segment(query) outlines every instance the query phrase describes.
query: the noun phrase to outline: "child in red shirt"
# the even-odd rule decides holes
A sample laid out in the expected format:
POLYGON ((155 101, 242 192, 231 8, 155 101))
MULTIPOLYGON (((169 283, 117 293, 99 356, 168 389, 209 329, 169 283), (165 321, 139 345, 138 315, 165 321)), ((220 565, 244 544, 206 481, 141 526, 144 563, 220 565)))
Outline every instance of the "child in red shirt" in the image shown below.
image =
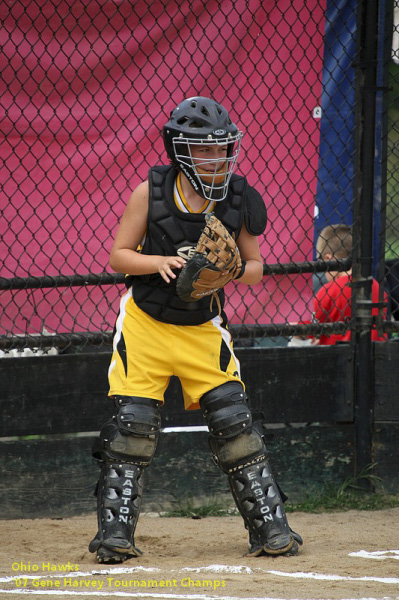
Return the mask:
MULTIPOLYGON (((321 323, 344 321, 351 318, 352 275, 350 270, 343 272, 335 271, 326 272, 327 283, 322 286, 317 293, 314 300, 314 314, 315 320, 321 323)), ((326 261, 347 258, 351 255, 352 245, 352 232, 350 227, 344 224, 326 226, 320 234, 316 246, 318 257, 326 261)), ((350 340, 350 330, 343 334, 323 335, 312 341, 316 345, 333 345, 339 342, 346 342, 350 340)), ((379 300, 379 283, 374 279, 372 285, 372 302, 376 304, 379 300)), ((379 336, 377 330, 372 328, 372 341, 386 341, 386 335, 379 336)), ((377 316, 378 308, 372 308, 372 315, 377 316)), ((387 302, 386 293, 383 298, 387 302)))

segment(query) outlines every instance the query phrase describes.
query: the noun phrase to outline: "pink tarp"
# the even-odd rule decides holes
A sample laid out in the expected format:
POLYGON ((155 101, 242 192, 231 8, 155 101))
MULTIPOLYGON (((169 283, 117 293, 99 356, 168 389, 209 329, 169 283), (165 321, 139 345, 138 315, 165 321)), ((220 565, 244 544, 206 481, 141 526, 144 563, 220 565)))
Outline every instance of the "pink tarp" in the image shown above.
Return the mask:
MULTIPOLYGON (((1 177, 0 203, 3 212, 0 243, 1 277, 96 273, 108 270, 108 255, 117 223, 132 189, 146 176, 149 166, 167 161, 159 133, 172 108, 185 97, 196 95, 212 96, 222 102, 245 133, 238 169, 262 193, 270 215, 266 236, 260 239, 263 258, 268 263, 312 259, 313 213, 317 171, 319 132, 313 109, 320 104, 324 13, 324 6, 317 0, 304 3, 300 0, 215 2, 165 0, 152 3, 114 0, 90 1, 38 0, 30 2, 0 3, 7 12, 2 33, 3 46, 0 61, 3 86, 0 99, 1 177)), ((50 331, 91 330, 112 328, 119 290, 105 289, 108 297, 104 303, 104 290, 72 290, 33 292, 3 293, 3 307, 8 305, 2 331, 40 331, 43 325, 50 331)), ((268 278, 243 295, 234 289, 228 311, 233 322, 292 322, 309 315, 312 293, 310 276, 268 278)))

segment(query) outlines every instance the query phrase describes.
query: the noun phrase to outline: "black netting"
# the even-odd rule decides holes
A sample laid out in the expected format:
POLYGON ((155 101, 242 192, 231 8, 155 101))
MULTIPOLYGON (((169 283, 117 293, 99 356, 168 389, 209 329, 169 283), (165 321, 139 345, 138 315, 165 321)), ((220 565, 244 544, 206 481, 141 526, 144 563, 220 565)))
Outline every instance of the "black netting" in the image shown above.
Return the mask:
POLYGON ((386 215, 385 274, 386 286, 390 299, 389 306, 391 316, 394 321, 399 321, 399 7, 398 3, 394 1, 392 50, 389 62, 389 78, 390 90, 388 100, 388 126, 387 130, 388 146, 387 156, 386 215))
MULTIPOLYGON (((325 282, 326 261, 316 262, 316 239, 325 226, 334 223, 354 224, 359 174, 358 140, 361 78, 357 72, 359 48, 358 13, 361 3, 345 0, 282 3, 268 2, 207 2, 174 0, 149 2, 29 0, 12 2, 1 13, 2 40, 0 113, 2 238, 1 243, 1 346, 4 350, 32 346, 109 343, 123 286, 123 275, 112 275, 107 261, 118 222, 131 192, 147 175, 149 166, 167 162, 160 132, 172 108, 184 98, 196 95, 212 96, 224 105, 245 133, 237 173, 245 175, 264 197, 270 220, 265 234, 259 238, 265 269, 263 282, 251 288, 230 283, 227 312, 236 336, 261 339, 291 336, 295 331, 319 333, 320 325, 313 319, 315 291, 325 282)), ((390 64, 390 80, 386 201, 386 285, 393 303, 399 287, 397 271, 399 215, 397 161, 399 63, 389 18, 383 20, 382 47, 395 47, 390 64)), ((378 222, 373 233, 379 244, 385 244, 385 231, 378 231, 378 222)), ((330 330, 347 331, 351 324, 342 320, 330 330)), ((378 141, 382 144, 387 132, 377 128, 378 141)), ((383 122, 383 110, 377 106, 376 122, 383 122)), ((381 58, 381 74, 387 66, 381 58)))

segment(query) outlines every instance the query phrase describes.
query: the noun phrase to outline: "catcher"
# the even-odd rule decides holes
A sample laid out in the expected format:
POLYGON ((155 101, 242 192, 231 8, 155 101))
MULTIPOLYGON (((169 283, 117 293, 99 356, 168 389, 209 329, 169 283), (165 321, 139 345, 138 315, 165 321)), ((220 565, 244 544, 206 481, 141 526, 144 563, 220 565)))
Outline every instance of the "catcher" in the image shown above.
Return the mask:
POLYGON ((133 191, 121 220, 110 256, 110 265, 115 271, 128 274, 128 289, 122 298, 114 332, 113 353, 109 370, 109 394, 115 404, 116 414, 102 429, 92 451, 101 468, 98 490, 98 532, 89 547, 100 563, 118 563, 141 554, 134 541, 142 494, 142 474, 153 458, 161 426, 160 408, 171 376, 177 376, 181 382, 186 409, 201 409, 210 433, 209 443, 216 464, 227 474, 233 496, 249 534, 249 555, 295 555, 302 540, 288 525, 280 492, 271 472, 261 426, 252 420, 224 312, 224 285, 233 279, 244 284, 257 284, 264 274, 257 237, 264 232, 267 220, 264 202, 256 190, 249 186, 245 178, 233 174, 239 152, 242 135, 223 107, 215 101, 204 97, 194 97, 185 100, 174 109, 163 131, 165 148, 172 164, 150 168, 148 179, 133 191))

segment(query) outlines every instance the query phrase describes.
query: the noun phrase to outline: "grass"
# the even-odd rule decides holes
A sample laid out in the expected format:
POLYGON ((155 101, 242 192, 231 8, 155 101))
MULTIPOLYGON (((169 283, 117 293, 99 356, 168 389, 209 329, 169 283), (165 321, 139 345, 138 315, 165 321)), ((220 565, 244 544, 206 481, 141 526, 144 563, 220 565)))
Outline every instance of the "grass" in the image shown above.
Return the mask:
POLYGON ((389 495, 384 492, 372 491, 374 487, 378 486, 381 479, 373 474, 373 470, 376 465, 369 465, 356 476, 346 478, 341 484, 337 485, 332 483, 326 484, 322 490, 312 494, 308 494, 303 502, 299 503, 290 503, 286 508, 287 512, 305 512, 314 513, 340 511, 355 510, 378 510, 395 507, 399 506, 399 495, 389 495))
MULTIPOLYGON (((370 465, 355 477, 349 477, 340 484, 327 483, 321 490, 308 494, 302 502, 295 503, 290 501, 285 507, 287 513, 297 512, 316 513, 355 510, 364 510, 371 511, 399 507, 399 495, 390 495, 383 492, 372 492, 366 487, 377 486, 380 479, 371 473, 374 465, 370 465)), ((204 504, 190 497, 176 502, 176 508, 161 515, 165 517, 181 517, 197 519, 212 516, 234 516, 239 514, 236 508, 221 500, 209 499, 204 504)))
POLYGON ((342 493, 340 488, 331 485, 325 487, 323 491, 314 495, 309 495, 302 503, 289 503, 286 507, 286 512, 298 512, 317 513, 354 510, 375 511, 399 506, 399 495, 389 495, 377 492, 373 493, 357 490, 346 490, 342 493))

